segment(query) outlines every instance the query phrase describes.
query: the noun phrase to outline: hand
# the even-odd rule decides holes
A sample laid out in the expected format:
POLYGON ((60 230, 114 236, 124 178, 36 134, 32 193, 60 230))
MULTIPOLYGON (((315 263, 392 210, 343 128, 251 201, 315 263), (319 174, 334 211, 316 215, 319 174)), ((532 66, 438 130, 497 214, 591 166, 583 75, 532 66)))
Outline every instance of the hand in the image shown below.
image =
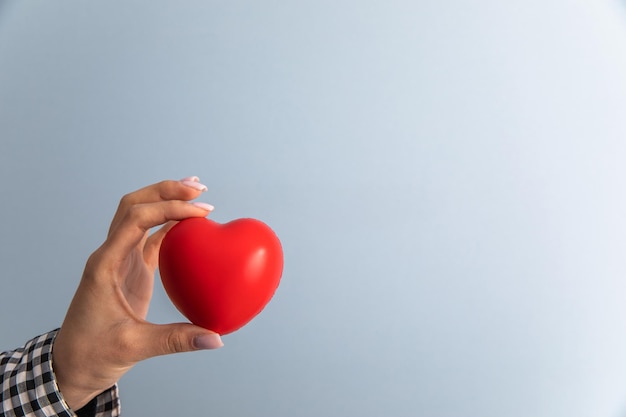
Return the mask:
POLYGON ((91 399, 112 386, 137 362, 158 355, 222 347, 222 342, 218 335, 200 327, 185 323, 158 325, 145 321, 152 295, 155 270, 157 266, 160 244, 167 231, 178 221, 190 217, 204 217, 213 209, 209 204, 188 202, 207 190, 195 176, 179 181, 164 181, 123 196, 111 225, 106 241, 88 258, 82 278, 53 346, 53 366, 59 388, 69 406, 76 410, 87 404, 91 399), (162 228, 149 236, 149 229, 163 224, 162 228))

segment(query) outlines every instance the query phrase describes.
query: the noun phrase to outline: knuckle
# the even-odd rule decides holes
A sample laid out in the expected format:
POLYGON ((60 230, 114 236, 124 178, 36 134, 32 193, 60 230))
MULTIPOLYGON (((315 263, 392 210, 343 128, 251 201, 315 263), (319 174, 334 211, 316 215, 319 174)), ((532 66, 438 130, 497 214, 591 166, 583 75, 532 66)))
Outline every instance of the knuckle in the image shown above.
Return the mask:
POLYGON ((119 352, 131 352, 134 348, 134 344, 132 340, 132 336, 130 332, 126 331, 120 331, 118 335, 116 346, 119 352))
POLYGON ((91 254, 88 258, 85 264, 85 270, 87 271, 91 271, 98 270, 100 266, 101 262, 100 250, 97 250, 91 254))
POLYGON ((89 256, 85 264, 83 275, 83 280, 93 283, 101 283, 108 282, 108 276, 110 275, 109 266, 103 254, 103 248, 101 247, 89 256))
POLYGON ((141 359, 141 355, 138 349, 134 333, 128 329, 123 328, 118 330, 115 340, 115 348, 113 349, 113 353, 116 357, 117 361, 124 362, 129 360, 133 361, 137 361, 141 359))
POLYGON ((178 183, 177 181, 169 180, 164 180, 158 183, 159 196, 163 200, 167 200, 171 199, 174 194, 175 196, 178 183))
POLYGON ((177 185, 178 185, 178 181, 170 180, 163 180, 158 183, 159 187, 159 188, 163 189, 167 189, 167 190, 171 189, 177 185))
POLYGON ((121 197, 119 204, 119 208, 120 206, 122 208, 131 206, 134 202, 134 198, 133 193, 128 193, 121 197))
POLYGON ((165 340, 165 353, 179 353, 187 351, 187 344, 183 339, 180 334, 174 333, 170 333, 165 340))

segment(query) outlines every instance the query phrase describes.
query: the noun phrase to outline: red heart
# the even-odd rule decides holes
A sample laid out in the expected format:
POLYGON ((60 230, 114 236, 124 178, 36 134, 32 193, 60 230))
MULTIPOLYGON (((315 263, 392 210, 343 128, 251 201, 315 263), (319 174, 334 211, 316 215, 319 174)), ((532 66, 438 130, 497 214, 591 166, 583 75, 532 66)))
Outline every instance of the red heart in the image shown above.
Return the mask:
POLYGON ((280 241, 272 230, 263 222, 253 219, 238 219, 225 224, 220 224, 205 218, 190 218, 177 223, 164 237, 160 250, 159 261, 160 275, 167 294, 179 311, 193 323, 223 335, 233 332, 246 324, 262 311, 274 294, 279 284, 283 267, 283 255, 280 241))

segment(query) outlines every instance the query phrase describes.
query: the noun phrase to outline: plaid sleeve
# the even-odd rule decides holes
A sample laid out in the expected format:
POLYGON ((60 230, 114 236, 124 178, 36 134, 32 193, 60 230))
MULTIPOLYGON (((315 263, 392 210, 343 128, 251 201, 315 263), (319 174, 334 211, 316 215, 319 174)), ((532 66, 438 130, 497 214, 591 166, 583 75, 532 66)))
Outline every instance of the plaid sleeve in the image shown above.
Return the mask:
MULTIPOLYGON (((54 330, 29 341, 22 347, 15 350, 0 353, 0 416, 13 417, 75 417, 76 415, 65 402, 58 388, 52 368, 52 346, 58 330, 54 330)), ((120 406, 117 385, 102 393, 96 398, 95 417, 118 417, 120 413, 120 406)))

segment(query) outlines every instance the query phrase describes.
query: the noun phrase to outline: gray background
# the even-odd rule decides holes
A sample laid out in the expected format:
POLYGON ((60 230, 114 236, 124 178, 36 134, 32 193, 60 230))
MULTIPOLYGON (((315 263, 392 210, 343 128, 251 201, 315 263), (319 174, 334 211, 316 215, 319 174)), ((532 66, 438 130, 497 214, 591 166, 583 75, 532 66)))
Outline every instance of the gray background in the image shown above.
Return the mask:
MULTIPOLYGON (((25 1, 0 0, 0 280, 0 349, 12 348, 60 324, 88 256, 102 241, 121 195, 162 179, 198 175, 210 188, 202 199, 217 206, 212 218, 221 221, 254 216, 273 226, 284 244, 286 263, 281 287, 267 309, 244 329, 225 337, 223 350, 157 358, 139 365, 120 381, 125 416, 211 415, 222 416, 478 416, 485 417, 624 416, 626 412, 626 197, 626 16, 623 2, 609 0, 431 1, 25 1)), ((182 320, 159 286, 148 318, 161 323, 182 320)))

